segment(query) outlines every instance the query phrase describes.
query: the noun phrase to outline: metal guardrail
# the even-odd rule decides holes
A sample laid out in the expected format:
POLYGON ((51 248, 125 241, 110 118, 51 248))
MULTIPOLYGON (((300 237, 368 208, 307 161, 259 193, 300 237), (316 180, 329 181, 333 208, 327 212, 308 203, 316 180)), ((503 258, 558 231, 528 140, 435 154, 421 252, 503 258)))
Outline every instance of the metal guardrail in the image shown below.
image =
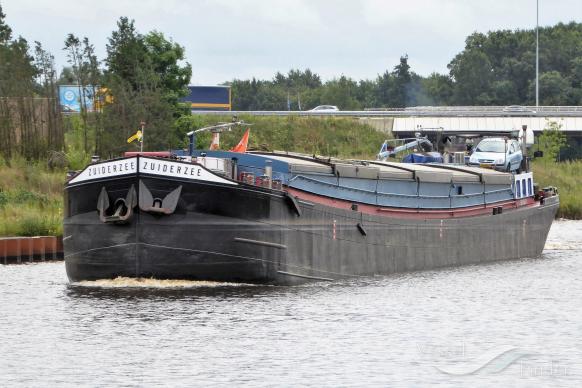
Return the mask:
POLYGON ((227 111, 191 110, 192 115, 203 115, 230 116, 234 115, 269 116, 289 116, 312 117, 376 117, 380 118, 397 117, 553 117, 557 116, 562 117, 582 117, 582 106, 574 106, 572 107, 540 107, 535 111, 504 111, 502 107, 419 107, 394 110, 379 110, 345 111, 317 112, 313 111, 227 111))
POLYGON ((438 111, 449 112, 458 112, 474 112, 478 113, 485 112, 514 113, 525 113, 548 112, 582 112, 582 106, 508 106, 428 106, 415 106, 417 107, 395 108, 366 108, 365 111, 403 111, 408 112, 423 111, 440 112, 438 111))

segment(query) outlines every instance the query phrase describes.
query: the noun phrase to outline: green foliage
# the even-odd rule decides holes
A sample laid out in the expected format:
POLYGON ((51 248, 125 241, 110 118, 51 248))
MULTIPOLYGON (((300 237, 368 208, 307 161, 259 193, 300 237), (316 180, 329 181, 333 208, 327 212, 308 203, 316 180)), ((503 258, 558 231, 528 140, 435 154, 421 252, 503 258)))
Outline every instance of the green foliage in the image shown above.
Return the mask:
POLYGON ((62 235, 62 231, 60 226, 61 220, 59 220, 56 223, 54 218, 43 214, 26 214, 21 220, 18 226, 18 236, 39 236, 62 235))
POLYGON ((540 74, 539 81, 539 92, 543 99, 545 105, 560 105, 567 101, 569 96, 571 93, 571 89, 570 82, 562 76, 560 72, 554 70, 540 74))
MULTIPOLYGON (((292 69, 286 76, 278 72, 272 81, 256 80, 234 80, 231 84, 233 92, 233 104, 235 110, 286 110, 289 97, 291 110, 299 110, 299 100, 303 111, 324 104, 333 104, 344 110, 377 107, 389 107, 394 108, 423 105, 533 105, 535 101, 535 30, 499 30, 485 34, 476 32, 467 37, 465 48, 452 59, 448 66, 449 74, 432 74, 427 77, 420 76, 410 69, 407 55, 402 56, 398 64, 380 75, 376 79, 356 81, 344 76, 322 83, 320 77, 308 69, 304 71, 292 69)), ((545 105, 582 105, 582 44, 582 23, 572 23, 540 28, 540 104, 545 105)))
POLYGON ((105 61, 107 68, 104 84, 113 97, 113 103, 105 105, 100 123, 98 154, 103 155, 118 155, 125 150, 138 148, 138 143, 128 145, 125 140, 136 132, 141 122, 145 122, 144 149, 155 150, 175 148, 183 143, 183 136, 177 133, 174 121, 185 111, 178 99, 187 93, 187 85, 191 76, 191 67, 188 63, 182 64, 185 52, 183 47, 165 38, 162 33, 154 31, 144 35, 140 34, 135 27, 133 20, 123 17, 117 22, 117 30, 112 32, 107 45, 107 57, 105 61))
MULTIPOLYGON (((480 104, 513 105, 530 105, 535 103, 535 30, 502 30, 486 33, 474 33, 467 38, 465 49, 454 58, 449 65, 450 73, 455 83, 455 97, 452 103, 461 105, 480 104)), ((582 38, 582 24, 573 22, 568 24, 559 23, 555 26, 540 28, 540 105, 577 105, 581 103, 580 94, 576 89, 580 84, 582 48, 579 43, 582 38)))
POLYGON ((64 171, 50 171, 41 162, 32 163, 21 158, 15 158, 0 166, 0 236, 62 235, 62 218, 64 171))
POLYGON ((402 56, 398 65, 394 67, 393 71, 387 71, 374 81, 363 80, 359 82, 343 75, 322 83, 320 77, 309 69, 303 71, 294 69, 290 70, 286 76, 278 72, 272 81, 253 80, 235 80, 229 83, 232 89, 234 110, 307 110, 319 105, 329 104, 338 106, 341 110, 357 110, 372 106, 377 107, 383 106, 400 107, 433 101, 424 90, 421 77, 410 71, 407 56, 402 56))
POLYGON ((582 189, 582 161, 570 161, 557 163, 553 161, 541 160, 535 160, 532 165, 535 180, 541 187, 552 186, 558 187, 560 198, 560 206, 556 217, 574 219, 582 219, 582 197, 580 193, 582 189))
POLYGON ((452 79, 447 75, 443 75, 436 73, 432 73, 431 75, 421 80, 422 88, 425 92, 428 102, 421 105, 438 105, 439 103, 445 105, 450 105, 452 100, 454 87, 452 79))
POLYGON ((0 44, 4 44, 11 40, 12 36, 12 31, 10 27, 5 23, 5 19, 6 15, 3 13, 1 3, 0 5, 0 44))
POLYGON ((566 135, 561 130, 562 125, 560 123, 553 121, 548 121, 541 135, 538 136, 538 141, 539 149, 544 152, 544 160, 553 162, 557 161, 561 150, 567 143, 566 135))
POLYGON ((91 155, 86 151, 85 142, 89 141, 89 149, 93 143, 88 138, 89 130, 86 130, 88 124, 84 124, 80 116, 76 115, 66 116, 65 125, 68 131, 65 133, 66 155, 69 169, 74 170, 79 170, 85 167, 91 160, 91 155))
POLYGON ((5 22, 5 16, 0 5, 0 140, 0 156, 8 160, 15 155, 19 155, 29 159, 37 159, 45 155, 48 148, 59 149, 62 145, 62 129, 57 111, 56 94, 53 82, 55 78, 53 58, 42 47, 39 42, 35 43, 34 58, 32 54, 28 43, 23 37, 14 38, 11 29, 5 22), (48 100, 34 99, 39 96, 48 97, 48 100))
POLYGON ((34 204, 35 203, 44 204, 48 203, 48 198, 45 194, 34 192, 24 189, 18 189, 17 191, 13 192, 12 197, 12 202, 17 204, 30 203, 34 204))
POLYGON ((357 99, 358 91, 357 93, 358 86, 357 82, 342 75, 340 78, 329 81, 322 87, 319 96, 319 102, 324 101, 328 104, 339 106, 346 110, 357 110, 362 109, 362 106, 357 99))
POLYGON ((0 209, 5 207, 9 200, 8 195, 6 192, 2 191, 0 191, 0 209))
MULTIPOLYGON (((249 141, 249 148, 253 149, 286 151, 349 158, 360 158, 365 159, 374 158, 387 135, 357 121, 350 118, 325 118, 262 116, 245 116, 238 117, 247 122, 252 123, 249 141)), ((230 149, 238 143, 246 128, 242 127, 221 135, 221 149, 230 149)), ((193 115, 190 124, 190 130, 214 124, 218 121, 230 121, 230 117, 202 116, 193 115)), ((205 133, 204 137, 197 135, 197 144, 199 149, 207 149, 210 143, 210 135, 205 133)))
POLYGON ((187 86, 192 75, 191 65, 187 63, 183 66, 179 66, 179 62, 185 60, 185 48, 171 40, 167 40, 161 32, 153 31, 143 37, 147 54, 151 58, 153 72, 159 77, 160 87, 162 88, 164 97, 174 106, 176 106, 180 97, 185 97, 188 93, 187 86))

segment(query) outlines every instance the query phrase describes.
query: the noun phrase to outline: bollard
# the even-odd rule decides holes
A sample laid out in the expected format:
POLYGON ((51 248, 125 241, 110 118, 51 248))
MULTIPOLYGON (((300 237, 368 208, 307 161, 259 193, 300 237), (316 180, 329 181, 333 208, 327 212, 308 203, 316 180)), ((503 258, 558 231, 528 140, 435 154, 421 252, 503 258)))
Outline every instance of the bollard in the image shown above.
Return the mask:
POLYGON ((33 237, 32 239, 31 237, 33 247, 33 251, 32 254, 33 260, 43 260, 44 262, 44 237, 33 237))
POLYGON ((30 262, 31 264, 34 260, 34 241, 32 237, 29 237, 25 239, 25 241, 28 249, 27 251, 29 264, 30 262))
POLYGON ((64 250, 63 241, 62 237, 55 237, 54 240, 55 240, 55 244, 54 259, 57 259, 64 258, 64 250))
POLYGON ((4 239, 0 239, 0 254, 3 259, 3 264, 7 265, 7 241, 4 239))
POLYGON ((15 239, 16 253, 17 263, 21 264, 22 262, 22 246, 21 239, 15 239))

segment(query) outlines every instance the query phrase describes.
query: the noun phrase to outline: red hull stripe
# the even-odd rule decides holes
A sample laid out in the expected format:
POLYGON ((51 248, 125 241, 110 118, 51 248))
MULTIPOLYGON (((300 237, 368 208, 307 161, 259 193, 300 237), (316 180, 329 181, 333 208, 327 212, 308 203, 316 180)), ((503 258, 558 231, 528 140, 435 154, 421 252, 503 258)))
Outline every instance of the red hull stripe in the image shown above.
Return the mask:
POLYGON ((492 214, 494 208, 502 207, 504 211, 514 209, 521 207, 540 206, 533 198, 530 198, 500 202, 492 204, 454 209, 408 209, 383 207, 358 203, 326 197, 306 192, 292 188, 286 188, 287 191, 301 201, 305 201, 345 210, 351 210, 354 203, 358 205, 358 211, 363 213, 398 218, 425 219, 434 219, 457 218, 482 215, 492 214))

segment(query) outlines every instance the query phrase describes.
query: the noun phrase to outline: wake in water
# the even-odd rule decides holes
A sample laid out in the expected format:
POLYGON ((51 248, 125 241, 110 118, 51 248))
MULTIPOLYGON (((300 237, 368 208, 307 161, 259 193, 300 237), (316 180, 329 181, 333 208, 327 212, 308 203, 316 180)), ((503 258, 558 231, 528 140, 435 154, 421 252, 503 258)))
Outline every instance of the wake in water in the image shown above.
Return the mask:
POLYGON ((548 241, 545 245, 544 250, 582 250, 582 242, 574 242, 576 241, 568 242, 558 242, 548 241))
POLYGON ((544 250, 582 250, 582 240, 580 236, 582 236, 582 223, 578 221, 566 220, 558 220, 553 223, 552 228, 551 228, 545 245, 544 250))
POLYGON ((168 289, 210 288, 221 287, 229 287, 252 286, 251 284, 223 282, 186 280, 179 280, 144 278, 118 277, 114 279, 103 279, 91 281, 84 281, 73 283, 76 286, 107 288, 145 288, 168 289))

